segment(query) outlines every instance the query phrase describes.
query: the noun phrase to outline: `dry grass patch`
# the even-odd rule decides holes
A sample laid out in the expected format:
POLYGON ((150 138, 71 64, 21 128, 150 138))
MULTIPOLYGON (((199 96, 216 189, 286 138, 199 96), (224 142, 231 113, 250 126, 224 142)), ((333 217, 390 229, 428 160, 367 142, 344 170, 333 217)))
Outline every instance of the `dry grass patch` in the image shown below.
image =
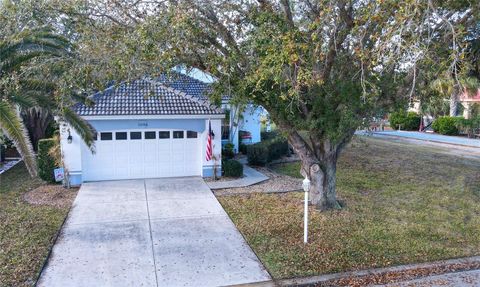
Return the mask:
POLYGON ((0 286, 33 286, 36 279, 55 237, 68 211, 67 205, 61 208, 47 205, 31 205, 24 200, 24 195, 31 190, 44 185, 40 180, 31 178, 22 163, 0 175, 0 286))
MULTIPOLYGON (((436 153, 425 148, 398 143, 391 143, 385 140, 368 138, 354 141, 340 159, 338 171, 338 195, 348 205, 343 210, 320 213, 311 208, 310 243, 304 247, 302 240, 303 232, 303 193, 277 194, 256 194, 239 196, 219 197, 221 202, 249 243, 275 278, 293 277, 429 261, 480 254, 480 196, 475 192, 480 166, 480 162, 436 153)), ((278 172, 298 177, 298 162, 276 166, 278 172)))

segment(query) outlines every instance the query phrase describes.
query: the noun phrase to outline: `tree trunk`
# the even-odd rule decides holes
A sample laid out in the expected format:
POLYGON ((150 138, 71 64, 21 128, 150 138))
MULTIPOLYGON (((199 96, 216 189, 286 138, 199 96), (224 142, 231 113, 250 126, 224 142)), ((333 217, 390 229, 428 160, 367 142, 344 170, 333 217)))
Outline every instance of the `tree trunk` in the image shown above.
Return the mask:
POLYGON ((47 128, 51 121, 53 121, 53 117, 50 112, 41 108, 34 107, 26 110, 22 111, 22 115, 23 121, 27 129, 34 151, 37 151, 38 147, 38 141, 45 137, 46 132, 47 128))
MULTIPOLYGON (((314 153, 310 146, 305 141, 296 131, 289 134, 289 141, 296 153, 300 158, 302 162, 301 174, 305 177, 309 178, 311 182, 310 191, 311 204, 321 211, 331 209, 339 209, 341 206, 336 197, 336 179, 337 147, 318 149, 314 153)), ((323 146, 330 147, 329 143, 323 143, 323 146)))
POLYGON ((311 204, 316 206, 316 208, 322 211, 330 209, 340 209, 341 207, 337 199, 336 192, 336 163, 337 161, 336 156, 331 156, 323 161, 321 164, 323 167, 318 166, 318 169, 314 166, 310 168, 311 191, 311 204))
POLYGON ((457 90, 455 88, 454 90, 450 97, 450 110, 449 114, 452 118, 453 117, 457 116, 458 112, 459 95, 457 90))

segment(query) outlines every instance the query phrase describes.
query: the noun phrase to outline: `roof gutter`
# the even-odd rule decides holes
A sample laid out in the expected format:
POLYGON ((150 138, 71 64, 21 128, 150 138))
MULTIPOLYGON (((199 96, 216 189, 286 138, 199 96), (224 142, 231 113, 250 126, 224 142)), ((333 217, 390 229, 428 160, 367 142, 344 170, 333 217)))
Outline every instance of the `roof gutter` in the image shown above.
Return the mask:
POLYGON ((205 115, 100 115, 80 116, 86 120, 147 120, 168 119, 221 119, 225 118, 225 114, 214 114, 210 115, 205 115))

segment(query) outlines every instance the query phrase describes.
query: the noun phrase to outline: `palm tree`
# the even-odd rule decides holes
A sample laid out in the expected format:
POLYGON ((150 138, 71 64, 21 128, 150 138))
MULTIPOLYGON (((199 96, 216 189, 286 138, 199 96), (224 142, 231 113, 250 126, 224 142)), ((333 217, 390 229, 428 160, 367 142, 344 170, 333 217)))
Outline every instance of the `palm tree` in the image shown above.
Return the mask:
POLYGON ((30 175, 35 176, 37 173, 36 162, 31 143, 20 115, 21 108, 31 107, 40 107, 52 104, 52 99, 47 97, 41 93, 33 93, 36 89, 35 85, 26 78, 22 84, 22 87, 30 87, 31 93, 26 92, 24 93, 15 92, 18 85, 18 80, 24 71, 23 69, 34 61, 41 61, 63 57, 68 54, 69 44, 68 40, 53 33, 50 29, 44 28, 28 30, 8 36, 0 35, 0 127, 3 131, 13 142, 25 163, 30 175))

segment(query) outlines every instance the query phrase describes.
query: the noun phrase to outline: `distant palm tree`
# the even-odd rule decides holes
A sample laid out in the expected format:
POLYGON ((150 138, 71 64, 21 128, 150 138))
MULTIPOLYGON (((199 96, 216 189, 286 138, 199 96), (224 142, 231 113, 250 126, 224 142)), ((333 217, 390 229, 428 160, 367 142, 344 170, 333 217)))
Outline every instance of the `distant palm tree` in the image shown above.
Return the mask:
MULTIPOLYGON (((0 35, 0 128, 14 144, 24 161, 30 174, 34 177, 37 173, 36 162, 31 143, 21 116, 19 112, 33 107, 51 109, 55 106, 55 101, 51 95, 42 90, 37 80, 20 76, 24 72, 23 68, 34 62, 59 58, 68 56, 69 41, 63 37, 57 35, 47 28, 28 30, 12 35, 0 35), (11 87, 22 86, 20 90, 11 87)), ((67 121, 72 122, 75 129, 87 129, 80 133, 88 140, 89 136, 88 126, 68 109, 61 109, 61 113, 66 115, 67 121)), ((41 87, 49 87, 44 83, 41 87)))

